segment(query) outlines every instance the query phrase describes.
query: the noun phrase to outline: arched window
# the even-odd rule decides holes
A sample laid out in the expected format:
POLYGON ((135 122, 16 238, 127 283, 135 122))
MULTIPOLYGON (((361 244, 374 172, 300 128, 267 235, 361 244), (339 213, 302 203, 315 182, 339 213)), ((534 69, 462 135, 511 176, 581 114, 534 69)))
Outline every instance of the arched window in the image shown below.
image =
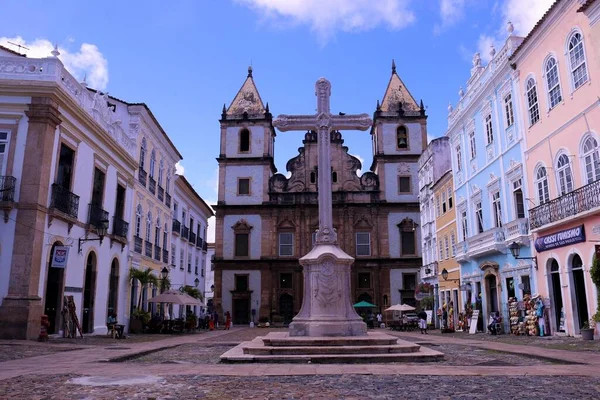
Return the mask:
POLYGON ((310 183, 314 184, 315 182, 316 184, 316 174, 314 171, 310 173, 310 183))
MULTIPOLYGON (((167 236, 168 228, 168 224, 166 223, 164 224, 163 237, 163 249, 167 249, 167 240, 168 234, 167 236)), ((164 259, 163 262, 166 262, 164 259)))
POLYGON ((538 196, 538 204, 540 205, 545 203, 549 201, 549 195, 548 182, 546 168, 540 165, 537 170, 535 180, 535 185, 537 190, 538 196))
POLYGON ((528 104, 528 110, 530 126, 534 125, 535 123, 539 121, 539 109, 537 91, 535 80, 531 78, 527 81, 526 88, 526 93, 528 104))
POLYGON ((165 160, 161 159, 159 164, 158 179, 158 185, 162 186, 164 169, 164 161, 165 160))
POLYGON ((332 183, 337 183, 337 180, 338 176, 336 171, 333 171, 332 174, 332 183))
POLYGON ((166 174, 166 180, 165 191, 166 193, 170 193, 170 184, 171 180, 170 175, 170 170, 168 170, 166 174))
POLYGON ((408 141, 407 130, 405 126, 401 126, 397 128, 397 148, 400 149, 407 149, 408 147, 408 141))
POLYGON ((249 152, 250 150, 250 132, 249 130, 244 128, 240 131, 239 138, 239 152, 249 152))
POLYGON ((600 179, 600 159, 598 147, 598 144, 595 138, 590 136, 585 139, 583 147, 583 158, 586 176, 586 181, 588 184, 600 179))
POLYGON ((572 173, 570 163, 567 154, 563 154, 558 157, 557 163, 557 175, 559 186, 560 195, 563 195, 572 191, 573 189, 573 184, 572 173))
POLYGON ((549 99, 550 109, 554 108, 557 105, 562 101, 562 97, 558 72, 558 68, 556 60, 554 57, 550 57, 546 62, 545 69, 546 80, 549 99))
POLYGON ((154 177, 155 164, 156 156, 154 148, 151 153, 150 160, 149 173, 150 177, 154 177))
POLYGON ((568 47, 570 67, 573 81, 574 89, 578 88, 588 80, 586 65, 585 53, 583 45, 582 35, 578 32, 571 36, 568 47))
POLYGON ((157 217, 157 218, 155 230, 154 244, 157 246, 159 246, 160 242, 160 231, 161 223, 160 216, 157 217))
POLYGON ((141 229, 141 223, 143 210, 142 212, 142 207, 139 203, 136 209, 136 221, 135 232, 135 236, 140 237, 141 229))
POLYGON ((142 140, 140 151, 139 167, 143 170, 145 166, 145 160, 147 145, 146 140, 144 137, 142 140))
POLYGON ((146 226, 146 233, 145 240, 148 242, 150 242, 151 233, 152 215, 150 211, 149 211, 147 215, 146 226))

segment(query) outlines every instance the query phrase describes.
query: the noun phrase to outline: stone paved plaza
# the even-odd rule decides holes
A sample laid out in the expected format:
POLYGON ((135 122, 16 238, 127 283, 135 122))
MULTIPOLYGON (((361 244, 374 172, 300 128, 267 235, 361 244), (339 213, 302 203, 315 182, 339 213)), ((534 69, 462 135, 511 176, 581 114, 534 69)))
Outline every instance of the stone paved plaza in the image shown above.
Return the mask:
POLYGON ((514 398, 591 399, 600 397, 600 360, 596 342, 586 343, 574 338, 545 339, 479 335, 443 335, 433 332, 427 336, 414 332, 391 332, 401 338, 445 353, 445 360, 435 363, 399 364, 224 364, 219 362, 219 355, 239 343, 278 330, 237 328, 230 331, 217 331, 178 336, 137 336, 122 340, 100 337, 90 337, 83 340, 54 340, 47 343, 8 341, 0 341, 0 399, 253 399, 372 399, 422 398, 509 399, 514 398))

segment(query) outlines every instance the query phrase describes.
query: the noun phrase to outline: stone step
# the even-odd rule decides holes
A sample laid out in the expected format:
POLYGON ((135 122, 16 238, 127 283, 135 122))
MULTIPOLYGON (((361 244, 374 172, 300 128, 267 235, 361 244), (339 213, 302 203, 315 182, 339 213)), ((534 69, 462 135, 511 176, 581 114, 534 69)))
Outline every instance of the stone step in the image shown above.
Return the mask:
POLYGON ((358 363, 362 364, 385 363, 392 363, 390 362, 403 363, 430 362, 443 360, 444 356, 442 353, 431 350, 412 353, 365 354, 358 355, 352 354, 304 355, 261 355, 239 354, 230 354, 226 353, 221 356, 221 362, 228 363, 296 363, 333 364, 340 363, 358 363))
POLYGON ((249 345, 243 348, 244 354, 261 355, 341 355, 345 354, 350 355, 377 354, 381 354, 414 353, 419 351, 420 345, 410 344, 384 345, 352 346, 299 346, 295 347, 287 346, 256 346, 251 342, 249 345))
POLYGON ((281 347, 284 346, 294 347, 309 346, 339 346, 343 347, 348 346, 376 346, 395 345, 399 341, 397 337, 382 335, 382 337, 305 337, 271 337, 267 336, 262 339, 265 346, 281 347))

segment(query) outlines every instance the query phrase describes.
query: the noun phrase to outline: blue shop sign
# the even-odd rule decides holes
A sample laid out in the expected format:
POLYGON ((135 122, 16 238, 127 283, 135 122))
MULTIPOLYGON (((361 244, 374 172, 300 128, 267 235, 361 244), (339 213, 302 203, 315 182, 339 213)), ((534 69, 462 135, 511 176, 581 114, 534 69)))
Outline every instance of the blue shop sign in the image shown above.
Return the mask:
POLYGON ((561 231, 552 234, 539 237, 535 240, 535 248, 537 252, 541 252, 582 242, 585 242, 585 237, 584 224, 576 227, 561 231))

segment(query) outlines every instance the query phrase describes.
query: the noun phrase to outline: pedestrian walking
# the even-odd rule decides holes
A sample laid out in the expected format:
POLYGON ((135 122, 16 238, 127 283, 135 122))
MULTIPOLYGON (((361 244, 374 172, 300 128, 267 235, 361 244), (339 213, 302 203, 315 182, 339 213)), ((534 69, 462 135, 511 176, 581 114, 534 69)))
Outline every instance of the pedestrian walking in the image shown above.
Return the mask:
POLYGON ((427 329, 428 329, 427 324, 427 313, 423 310, 421 310, 417 315, 419 319, 419 327, 422 335, 423 334, 428 334, 427 329))
POLYGON ((225 315, 226 320, 225 323, 225 330, 229 330, 230 329, 231 321, 231 315, 229 311, 227 311, 225 315))

